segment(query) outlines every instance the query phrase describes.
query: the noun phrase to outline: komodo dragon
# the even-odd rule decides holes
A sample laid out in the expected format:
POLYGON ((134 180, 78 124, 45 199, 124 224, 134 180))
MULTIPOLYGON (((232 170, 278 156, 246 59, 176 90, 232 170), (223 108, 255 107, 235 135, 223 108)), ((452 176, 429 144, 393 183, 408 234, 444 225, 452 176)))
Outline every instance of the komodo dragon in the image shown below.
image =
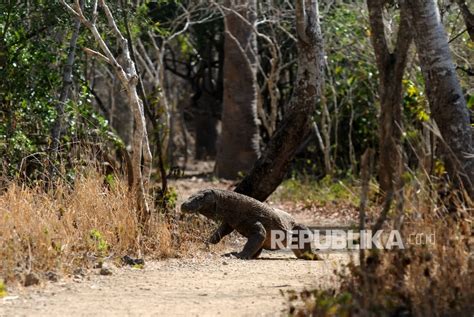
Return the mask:
POLYGON ((244 236, 249 238, 242 251, 233 255, 241 259, 254 259, 258 257, 263 249, 272 250, 278 249, 271 242, 271 230, 278 230, 285 233, 285 239, 281 243, 287 247, 287 233, 293 232, 291 249, 298 258, 309 259, 320 259, 311 251, 311 243, 307 240, 299 249, 296 243, 302 232, 307 235, 311 236, 311 233, 307 227, 297 224, 292 216, 285 212, 271 207, 257 200, 247 196, 230 191, 213 189, 207 189, 198 192, 190 197, 181 205, 181 211, 189 213, 199 213, 221 224, 209 239, 209 243, 216 244, 225 236, 229 234, 235 230, 244 236))

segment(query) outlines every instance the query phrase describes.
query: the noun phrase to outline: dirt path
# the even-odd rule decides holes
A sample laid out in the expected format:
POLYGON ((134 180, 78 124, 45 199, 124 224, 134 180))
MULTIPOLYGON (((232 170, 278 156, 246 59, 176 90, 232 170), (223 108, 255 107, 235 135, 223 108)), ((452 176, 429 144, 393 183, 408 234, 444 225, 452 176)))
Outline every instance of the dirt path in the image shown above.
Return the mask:
POLYGON ((135 269, 127 268, 115 269, 112 276, 89 275, 88 279, 53 283, 33 291, 29 289, 27 293, 14 293, 0 301, 0 316, 153 316, 269 316, 280 315, 287 306, 285 299, 279 292, 291 289, 297 290, 319 286, 323 287, 334 283, 334 270, 347 260, 347 256, 331 255, 324 261, 311 261, 297 260, 289 253, 281 252, 263 253, 262 259, 247 261, 224 258, 218 255, 210 254, 191 259, 177 259, 147 263, 144 269, 135 269))

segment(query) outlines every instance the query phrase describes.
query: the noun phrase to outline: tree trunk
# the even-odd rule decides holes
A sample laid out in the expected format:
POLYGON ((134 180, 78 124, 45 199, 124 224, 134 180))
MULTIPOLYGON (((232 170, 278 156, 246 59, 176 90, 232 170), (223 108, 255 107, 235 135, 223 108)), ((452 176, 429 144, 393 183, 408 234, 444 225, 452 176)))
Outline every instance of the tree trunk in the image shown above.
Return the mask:
POLYGON ((290 102, 288 111, 279 127, 268 143, 265 151, 255 164, 250 172, 237 187, 235 191, 263 201, 274 191, 284 178, 294 157, 300 145, 312 130, 312 115, 315 109, 318 97, 321 93, 321 83, 323 79, 323 43, 319 20, 318 4, 316 0, 296 0, 296 18, 298 42, 298 71, 294 91, 290 102))
POLYGON ((438 8, 434 0, 411 0, 402 2, 407 10, 412 28, 423 75, 425 80, 426 92, 431 110, 431 114, 438 127, 444 142, 442 153, 448 174, 457 187, 464 187, 472 199, 474 196, 474 163, 472 137, 472 129, 470 125, 470 115, 455 71, 450 52, 447 36, 440 20, 438 8))
MULTIPOLYGON (((320 142, 323 153, 325 170, 325 175, 332 175, 333 169, 332 170, 331 149, 331 141, 332 119, 328 107, 327 103, 327 99, 325 95, 321 93, 321 114, 322 112, 321 119, 321 130, 322 138, 323 142, 320 142)), ((322 84, 321 91, 325 91, 324 87, 324 81, 322 84)), ((337 108, 336 102, 334 108, 337 108)), ((337 136, 337 133, 334 135, 337 136)))
POLYGON ((470 11, 468 6, 465 0, 455 0, 458 5, 462 14, 466 27, 466 28, 472 42, 473 41, 474 43, 474 14, 470 11))
POLYGON ((380 189, 382 193, 386 194, 393 191, 396 178, 401 162, 401 157, 402 113, 401 109, 402 95, 402 80, 406 65, 408 50, 411 43, 412 39, 407 16, 405 10, 401 10, 400 23, 395 50, 390 53, 387 43, 383 18, 383 10, 384 0, 368 0, 367 4, 369 12, 369 19, 371 30, 371 39, 375 54, 379 76, 380 111, 379 124, 379 167, 378 172, 380 189))
MULTIPOLYGON (((52 147, 52 152, 49 173, 51 182, 55 178, 56 162, 58 155, 60 144, 61 134, 63 126, 64 116, 64 110, 65 104, 69 98, 69 94, 72 84, 72 77, 73 67, 75 59, 76 47, 81 25, 81 21, 78 17, 74 24, 73 32, 70 41, 67 58, 66 62, 64 66, 62 82, 62 86, 59 98, 55 108, 56 108, 57 116, 51 132, 52 142, 51 149, 52 147)), ((80 5, 82 8, 82 1, 80 1, 80 5)))
POLYGON ((222 125, 222 131, 218 141, 218 150, 216 164, 217 177, 232 179, 237 178, 240 172, 247 173, 260 154, 259 145, 260 138, 258 125, 257 106, 256 61, 256 52, 257 48, 254 27, 256 19, 256 0, 226 0, 225 29, 224 86, 222 125))
POLYGON ((104 54, 89 49, 85 49, 86 52, 100 58, 110 64, 114 70, 116 75, 122 84, 127 94, 129 105, 133 113, 135 128, 132 143, 132 158, 131 162, 133 174, 133 187, 130 189, 136 194, 138 210, 138 216, 140 223, 145 227, 151 214, 150 207, 147 200, 147 187, 150 178, 152 159, 151 151, 150 151, 143 103, 138 94, 137 86, 139 80, 135 64, 131 57, 128 42, 119 29, 117 25, 110 9, 104 0, 96 0, 93 5, 92 20, 88 20, 80 7, 73 8, 63 0, 60 0, 62 4, 89 29, 104 54), (117 42, 121 49, 121 58, 120 62, 113 54, 98 29, 96 23, 98 3, 105 14, 110 29, 116 38, 117 42), (142 158, 143 160, 143 173, 142 170, 142 158))

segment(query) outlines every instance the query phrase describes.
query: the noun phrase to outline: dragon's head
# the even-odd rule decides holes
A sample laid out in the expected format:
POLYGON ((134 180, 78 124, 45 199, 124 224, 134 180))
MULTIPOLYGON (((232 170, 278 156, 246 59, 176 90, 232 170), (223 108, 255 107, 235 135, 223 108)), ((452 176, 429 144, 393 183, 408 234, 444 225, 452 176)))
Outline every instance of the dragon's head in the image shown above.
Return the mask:
POLYGON ((215 195, 216 195, 214 191, 210 189, 199 191, 199 192, 189 197, 186 201, 182 203, 181 208, 181 212, 194 213, 201 213, 205 215, 210 211, 215 209, 216 199, 215 195))

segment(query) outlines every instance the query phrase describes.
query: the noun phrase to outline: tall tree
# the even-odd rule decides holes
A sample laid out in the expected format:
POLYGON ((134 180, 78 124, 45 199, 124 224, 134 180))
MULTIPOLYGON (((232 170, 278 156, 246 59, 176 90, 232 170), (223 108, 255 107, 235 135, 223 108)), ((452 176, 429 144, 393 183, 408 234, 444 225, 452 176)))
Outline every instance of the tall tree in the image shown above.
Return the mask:
POLYGON ((301 144, 312 131, 312 116, 314 112, 318 97, 321 93, 321 83, 323 79, 323 42, 319 20, 318 0, 296 0, 296 23, 298 54, 298 71, 294 89, 286 115, 269 142, 264 152, 255 164, 250 172, 237 187, 235 191, 263 201, 274 191, 284 178, 288 171, 289 166, 301 144))
POLYGON ((470 116, 455 69, 450 52, 447 36, 441 22, 438 8, 434 0, 404 0, 403 5, 408 12, 410 24, 412 28, 423 75, 425 80, 426 92, 430 106, 432 115, 440 131, 444 144, 442 152, 445 161, 446 169, 451 178, 458 186, 462 185, 473 199, 474 197, 474 148, 472 140, 473 131, 470 125, 470 116))
POLYGON ((224 89, 222 123, 222 130, 218 143, 218 150, 216 162, 216 170, 219 177, 234 179, 238 176, 239 172, 248 172, 260 154, 259 145, 259 134, 257 110, 256 55, 256 36, 254 30, 256 19, 256 0, 226 0, 224 9, 225 17, 224 75, 224 89))
POLYGON ((388 193, 394 190, 395 175, 399 170, 397 167, 402 163, 401 157, 402 113, 401 109, 402 95, 402 81, 404 72, 406 67, 408 50, 412 39, 407 16, 404 10, 401 11, 400 21, 395 48, 391 51, 388 46, 385 29, 383 15, 385 0, 367 0, 367 4, 369 13, 369 20, 371 31, 371 38, 374 49, 379 76, 380 113, 379 120, 379 169, 378 173, 381 192, 388 193))

